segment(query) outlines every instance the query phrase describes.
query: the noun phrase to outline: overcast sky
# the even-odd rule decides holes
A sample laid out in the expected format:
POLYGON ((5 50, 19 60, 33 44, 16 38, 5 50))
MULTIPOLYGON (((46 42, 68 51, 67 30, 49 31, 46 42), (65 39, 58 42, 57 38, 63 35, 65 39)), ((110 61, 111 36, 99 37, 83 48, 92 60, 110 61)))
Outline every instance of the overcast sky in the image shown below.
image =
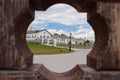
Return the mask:
POLYGON ((49 8, 45 11, 36 11, 35 14, 35 19, 30 26, 32 26, 33 30, 37 30, 46 29, 52 33, 55 34, 53 33, 64 34, 69 35, 69 33, 72 33, 72 36, 76 38, 86 38, 92 40, 94 40, 94 32, 91 27, 88 23, 87 20, 87 13, 78 13, 72 6, 64 4, 58 4, 54 5, 49 8))

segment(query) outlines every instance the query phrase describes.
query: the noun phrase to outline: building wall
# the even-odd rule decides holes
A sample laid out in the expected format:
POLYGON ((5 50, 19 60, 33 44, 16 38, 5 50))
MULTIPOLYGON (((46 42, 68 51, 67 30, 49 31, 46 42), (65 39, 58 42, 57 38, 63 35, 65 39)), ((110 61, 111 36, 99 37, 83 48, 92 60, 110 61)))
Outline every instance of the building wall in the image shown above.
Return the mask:
MULTIPOLYGON (((59 36, 57 37, 53 37, 53 35, 49 32, 46 30, 42 30, 42 31, 35 33, 27 34, 26 36, 26 40, 29 42, 35 42, 43 44, 49 45, 53 44, 51 45, 64 44, 69 44, 70 38, 69 37, 65 37, 63 38, 59 36)), ((85 39, 79 39, 71 38, 71 44, 80 44, 81 43, 82 45, 85 41, 85 39)))
POLYGON ((33 33, 29 34, 26 35, 26 40, 29 42, 36 42, 42 44, 46 44, 47 45, 55 43, 54 42, 52 36, 48 31, 44 30, 37 33, 33 33))

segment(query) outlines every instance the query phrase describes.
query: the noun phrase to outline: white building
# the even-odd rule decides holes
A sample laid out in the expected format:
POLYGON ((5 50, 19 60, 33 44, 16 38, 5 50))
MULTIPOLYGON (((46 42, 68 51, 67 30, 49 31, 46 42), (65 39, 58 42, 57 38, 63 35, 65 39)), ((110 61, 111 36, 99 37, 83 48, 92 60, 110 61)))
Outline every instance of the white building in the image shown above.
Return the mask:
POLYGON ((54 40, 51 33, 50 33, 45 29, 42 30, 30 31, 27 32, 26 37, 27 42, 36 42, 41 44, 50 45, 51 43, 51 46, 54 42, 54 40))
POLYGON ((76 40, 76 44, 84 44, 86 40, 86 39, 81 38, 77 38, 76 40))
MULTIPOLYGON (((27 42, 36 42, 41 44, 48 45, 56 46, 56 44, 68 44, 70 40, 70 38, 69 37, 65 35, 53 34, 52 34, 45 29, 41 30, 39 30, 33 31, 31 30, 27 32, 26 37, 27 42)), ((72 37, 71 40, 71 44, 75 44, 76 42, 75 38, 72 37)))
MULTIPOLYGON (((70 38, 70 37, 67 36, 63 34, 59 35, 60 34, 54 34, 54 39, 55 39, 57 44, 69 44, 70 38)), ((71 37, 71 44, 75 44, 76 43, 76 39, 72 37, 71 37)))

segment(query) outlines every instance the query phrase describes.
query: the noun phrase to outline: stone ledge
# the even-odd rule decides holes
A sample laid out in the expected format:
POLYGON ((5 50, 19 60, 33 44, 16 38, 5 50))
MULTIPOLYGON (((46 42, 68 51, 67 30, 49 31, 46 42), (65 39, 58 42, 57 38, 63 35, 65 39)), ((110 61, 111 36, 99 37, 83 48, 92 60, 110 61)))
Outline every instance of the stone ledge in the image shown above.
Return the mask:
POLYGON ((120 80, 120 71, 96 71, 93 69, 85 65, 79 65, 82 70, 83 70, 84 74, 82 79, 80 80, 120 80))
POLYGON ((28 70, 4 70, 0 71, 0 80, 39 80, 38 77, 37 73, 38 71, 38 67, 40 67, 40 65, 36 67, 36 65, 32 65, 35 66, 28 70))
POLYGON ((67 76, 66 73, 54 73, 49 71, 49 72, 44 74, 42 73, 47 71, 47 69, 42 65, 43 66, 39 65, 34 65, 28 70, 10 70, 0 71, 0 80, 119 80, 120 78, 120 71, 96 71, 93 69, 85 65, 78 65, 72 70, 68 72, 67 71, 67 76), (77 74, 77 72, 82 73, 84 74, 77 74), (74 72, 71 72, 72 71, 74 72), (49 76, 50 75, 52 76, 49 76))

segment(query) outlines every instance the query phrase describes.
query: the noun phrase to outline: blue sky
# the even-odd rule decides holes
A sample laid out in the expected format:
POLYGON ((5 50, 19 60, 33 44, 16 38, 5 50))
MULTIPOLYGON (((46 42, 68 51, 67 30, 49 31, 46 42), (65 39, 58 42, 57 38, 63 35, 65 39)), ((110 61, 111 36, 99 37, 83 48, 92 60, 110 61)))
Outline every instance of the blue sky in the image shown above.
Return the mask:
POLYGON ((54 34, 54 33, 63 34, 69 35, 69 33, 72 33, 72 36, 76 38, 86 38, 92 40, 94 40, 94 32, 91 27, 87 21, 87 13, 78 13, 72 6, 64 4, 58 4, 54 5, 49 8, 45 11, 35 11, 35 20, 29 25, 32 26, 32 29, 35 30, 47 29, 50 32, 54 34))

